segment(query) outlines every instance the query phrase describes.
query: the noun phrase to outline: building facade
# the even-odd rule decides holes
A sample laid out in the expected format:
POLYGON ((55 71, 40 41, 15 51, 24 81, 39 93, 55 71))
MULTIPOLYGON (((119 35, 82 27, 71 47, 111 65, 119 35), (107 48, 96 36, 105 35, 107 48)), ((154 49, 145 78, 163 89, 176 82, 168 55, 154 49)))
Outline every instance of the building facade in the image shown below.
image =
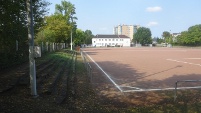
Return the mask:
POLYGON ((173 42, 177 42, 177 36, 181 35, 181 33, 174 33, 173 32, 172 37, 173 42))
POLYGON ((138 28, 141 26, 139 25, 119 25, 115 27, 114 26, 113 33, 116 35, 124 35, 130 37, 130 40, 134 39, 133 38, 134 33, 136 33, 138 28))
POLYGON ((92 43, 93 47, 109 47, 107 46, 114 47, 116 46, 121 47, 130 47, 130 38, 124 35, 96 35, 96 36, 92 38, 92 43))

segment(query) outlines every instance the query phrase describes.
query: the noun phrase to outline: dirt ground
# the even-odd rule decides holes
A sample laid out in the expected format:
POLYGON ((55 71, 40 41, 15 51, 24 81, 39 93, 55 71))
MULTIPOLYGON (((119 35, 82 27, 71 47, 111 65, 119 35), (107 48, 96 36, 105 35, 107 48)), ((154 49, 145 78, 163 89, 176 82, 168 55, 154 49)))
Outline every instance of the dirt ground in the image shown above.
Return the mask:
MULTIPOLYGON (((146 89, 159 89, 170 88, 174 89, 176 81, 189 80, 201 80, 201 51, 200 49, 166 48, 94 48, 92 49, 84 49, 85 52, 101 67, 104 72, 108 74, 108 75, 123 91, 130 90, 135 90, 135 88, 146 89)), ((197 82, 195 83, 178 83, 179 87, 201 86, 201 82, 197 82)))

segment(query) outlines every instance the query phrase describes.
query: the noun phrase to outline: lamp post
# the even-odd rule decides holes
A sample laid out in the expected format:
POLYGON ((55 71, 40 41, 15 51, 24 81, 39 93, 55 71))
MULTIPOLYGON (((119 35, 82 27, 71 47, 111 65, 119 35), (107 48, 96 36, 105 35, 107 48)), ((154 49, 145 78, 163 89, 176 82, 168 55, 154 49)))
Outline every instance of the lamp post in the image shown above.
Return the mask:
POLYGON ((72 27, 71 29, 71 51, 72 49, 72 27))
POLYGON ((73 46, 72 39, 72 35, 73 23, 73 19, 71 14, 71 22, 72 20, 71 27, 72 25, 71 32, 71 51, 72 49, 72 44, 73 46))
POLYGON ((169 42, 170 45, 171 43, 171 29, 170 31, 169 42))
POLYGON ((172 30, 170 30, 169 43, 170 48, 172 44, 172 40, 171 37, 172 39, 171 31, 172 30))

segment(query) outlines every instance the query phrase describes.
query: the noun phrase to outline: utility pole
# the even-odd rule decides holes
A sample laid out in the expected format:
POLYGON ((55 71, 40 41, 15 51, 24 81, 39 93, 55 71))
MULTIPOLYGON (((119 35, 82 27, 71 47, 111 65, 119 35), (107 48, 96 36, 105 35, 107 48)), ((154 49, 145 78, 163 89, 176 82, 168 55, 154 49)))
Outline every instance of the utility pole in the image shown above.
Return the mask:
POLYGON ((30 81, 31 95, 35 97, 37 97, 36 82, 36 70, 35 66, 34 51, 34 35, 33 20, 33 13, 32 4, 32 0, 26 0, 27 10, 27 15, 28 33, 29 49, 29 60, 30 74, 29 72, 30 76, 30 81))
POLYGON ((71 29, 71 51, 72 49, 72 27, 71 29))

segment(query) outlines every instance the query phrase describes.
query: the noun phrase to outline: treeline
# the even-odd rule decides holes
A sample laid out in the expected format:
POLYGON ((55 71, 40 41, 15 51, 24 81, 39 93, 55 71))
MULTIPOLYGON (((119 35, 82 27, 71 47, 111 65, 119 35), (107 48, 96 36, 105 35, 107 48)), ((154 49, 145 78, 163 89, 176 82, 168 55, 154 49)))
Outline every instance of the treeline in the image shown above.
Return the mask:
POLYGON ((64 43, 69 46, 71 43, 71 36, 72 38, 72 43, 75 48, 75 46, 79 46, 82 44, 91 44, 91 40, 93 36, 91 31, 90 30, 82 31, 82 30, 77 28, 77 23, 75 22, 79 19, 75 16, 76 13, 74 4, 73 4, 70 2, 63 0, 65 1, 61 1, 61 4, 56 4, 55 7, 55 13, 49 16, 46 16, 44 19, 44 24, 46 25, 40 28, 40 32, 37 33, 35 43, 36 41, 39 46, 42 43, 46 42, 55 43, 64 43))
MULTIPOLYGON (((75 7, 73 4, 65 0, 61 1, 61 4, 55 4, 55 13, 47 17, 48 11, 47 7, 51 4, 44 0, 32 0, 33 13, 34 25, 34 44, 39 45, 49 43, 64 43, 69 46, 71 43, 71 35, 72 37, 72 42, 73 46, 79 46, 82 44, 91 44, 91 40, 93 36, 90 30, 81 31, 83 30, 77 28, 76 21, 78 20, 76 16, 75 7)), ((0 3, 0 71, 6 68, 14 65, 19 64, 25 61, 28 61, 29 55, 28 29, 27 26, 27 9, 26 2, 29 0, 1 0, 0 3)))
MULTIPOLYGON (((28 39, 27 18, 27 12, 26 1, 24 0, 1 0, 0 3, 0 70, 6 68, 15 64, 18 64, 24 61, 28 60, 28 39)), ((40 27, 43 26, 43 19, 46 14, 47 10, 46 8, 49 4, 49 3, 43 0, 33 0, 32 4, 33 6, 33 11, 34 25, 35 33, 37 33, 40 27)))
POLYGON ((201 24, 197 25, 196 25, 189 27, 190 28, 186 31, 181 32, 181 36, 180 34, 177 38, 176 44, 186 46, 201 46, 201 24))
POLYGON ((161 41, 161 39, 157 41, 159 41, 165 43, 166 43, 182 46, 201 46, 201 24, 197 24, 199 25, 196 25, 189 27, 187 31, 182 31, 181 34, 176 37, 174 37, 169 33, 171 32, 165 31, 163 32, 162 37, 163 37, 161 41))

